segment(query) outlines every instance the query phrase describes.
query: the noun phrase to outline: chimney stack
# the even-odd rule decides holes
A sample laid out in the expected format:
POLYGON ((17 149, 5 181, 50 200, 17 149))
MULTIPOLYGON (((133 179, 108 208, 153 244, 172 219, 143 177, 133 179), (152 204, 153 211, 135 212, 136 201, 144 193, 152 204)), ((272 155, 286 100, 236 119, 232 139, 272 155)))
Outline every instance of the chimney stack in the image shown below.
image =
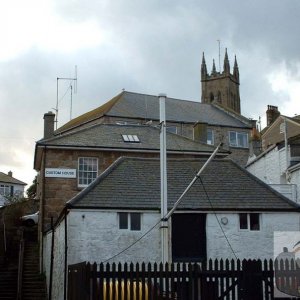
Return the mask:
POLYGON ((279 115, 280 117, 280 112, 278 111, 278 107, 276 106, 268 105, 268 108, 266 112, 267 122, 267 126, 269 126, 276 120, 279 115))
POLYGON ((12 177, 13 175, 12 171, 9 171, 8 174, 8 176, 12 177))
POLYGON ((49 111, 49 112, 44 114, 44 139, 46 139, 51 138, 54 134, 54 126, 55 114, 53 112, 49 111))

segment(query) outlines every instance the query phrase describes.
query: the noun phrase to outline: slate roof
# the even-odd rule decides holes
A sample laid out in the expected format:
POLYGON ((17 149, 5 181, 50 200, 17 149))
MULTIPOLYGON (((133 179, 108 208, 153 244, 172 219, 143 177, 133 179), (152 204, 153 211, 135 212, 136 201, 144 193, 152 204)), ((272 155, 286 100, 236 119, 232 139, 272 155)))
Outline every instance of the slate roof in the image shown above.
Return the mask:
MULTIPOLYGON (((157 96, 124 91, 113 98, 105 104, 70 121, 58 129, 56 132, 62 132, 88 122, 105 116, 120 117, 147 120, 159 120, 159 101, 157 96)), ((252 128, 248 119, 242 116, 226 110, 216 105, 208 104, 192 101, 183 100, 171 98, 166 98, 166 120, 169 121, 193 123, 200 121, 213 125, 241 128, 252 128)))
MULTIPOLYGON (((38 147, 40 145, 72 147, 84 147, 116 149, 128 149, 132 150, 137 149, 141 151, 144 150, 159 150, 160 146, 160 131, 157 127, 146 125, 127 125, 105 124, 97 124, 90 127, 57 136, 46 140, 42 140, 37 143, 38 147), (137 135, 140 141, 137 143, 124 142, 122 135, 137 135)), ((214 151, 215 147, 210 145, 194 141, 185 137, 171 133, 167 133, 167 148, 169 151, 192 152, 208 152, 210 153, 214 151)), ((220 153, 228 153, 228 151, 221 150, 220 153)))
MULTIPOLYGON (((209 198, 207 197, 200 180, 197 180, 190 190, 185 196, 183 201, 177 209, 182 210, 227 211, 299 211, 299 206, 277 192, 229 159, 213 160, 201 175, 202 180, 209 198)), ((136 158, 123 158, 119 159, 104 172, 88 187, 67 203, 67 207, 80 208, 126 209, 156 210, 160 208, 160 167, 158 159, 136 158)), ((168 204, 169 210, 207 160, 193 159, 168 160, 167 172, 168 176, 168 204)))
POLYGON ((27 185, 27 184, 21 181, 6 174, 2 172, 0 172, 0 183, 16 184, 21 185, 27 185))

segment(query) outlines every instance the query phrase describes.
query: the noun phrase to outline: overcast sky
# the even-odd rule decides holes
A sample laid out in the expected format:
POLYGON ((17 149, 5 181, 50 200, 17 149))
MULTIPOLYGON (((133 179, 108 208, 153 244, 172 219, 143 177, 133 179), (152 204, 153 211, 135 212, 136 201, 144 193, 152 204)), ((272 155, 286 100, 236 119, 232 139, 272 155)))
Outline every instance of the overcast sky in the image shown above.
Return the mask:
MULTIPOLYGON (((292 116, 300 113, 299 99, 300 91, 300 0, 253 0, 249 1, 231 0, 197 0, 193 1, 165 0, 86 0, 12 0, 0 2, 0 102, 1 106, 0 147, 0 172, 12 171, 15 177, 30 184, 34 178, 33 161, 35 142, 41 138, 43 133, 43 114, 56 106, 56 77, 74 77, 74 68, 78 66, 78 92, 73 97, 73 117, 97 107, 119 93, 123 88, 129 91, 158 95, 162 91, 175 98, 200 101, 200 68, 202 52, 205 52, 208 71, 211 70, 213 57, 218 62, 218 40, 221 40, 221 65, 223 65, 224 50, 227 46, 231 67, 236 53, 240 72, 240 87, 242 115, 256 119, 261 116, 264 122, 267 105, 277 105, 282 114, 292 116)), ((59 126, 68 121, 70 114, 70 99, 69 82, 61 80, 59 84, 59 126)))

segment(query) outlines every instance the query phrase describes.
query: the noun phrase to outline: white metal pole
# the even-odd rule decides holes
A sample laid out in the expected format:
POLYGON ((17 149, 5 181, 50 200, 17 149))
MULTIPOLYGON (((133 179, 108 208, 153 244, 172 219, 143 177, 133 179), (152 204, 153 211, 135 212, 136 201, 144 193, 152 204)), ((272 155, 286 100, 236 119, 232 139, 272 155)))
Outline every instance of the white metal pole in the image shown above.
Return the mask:
POLYGON ((161 233, 161 239, 162 261, 164 264, 169 261, 169 249, 168 234, 169 236, 168 227, 168 221, 164 218, 167 213, 167 167, 166 144, 166 125, 165 106, 166 94, 159 94, 160 112, 160 123, 161 127, 160 134, 160 167, 161 173, 160 171, 161 177, 161 227, 160 225, 161 233))
POLYGON ((287 128, 287 124, 285 116, 284 119, 284 132, 285 146, 286 162, 286 173, 285 171, 286 177, 286 181, 288 184, 288 172, 289 162, 288 145, 287 128))

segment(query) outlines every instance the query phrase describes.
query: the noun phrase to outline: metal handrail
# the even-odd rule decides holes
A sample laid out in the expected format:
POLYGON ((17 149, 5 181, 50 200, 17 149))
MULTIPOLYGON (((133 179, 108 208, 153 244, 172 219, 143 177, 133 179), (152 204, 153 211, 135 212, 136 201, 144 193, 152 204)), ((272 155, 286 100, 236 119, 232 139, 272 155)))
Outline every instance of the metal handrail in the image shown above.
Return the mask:
POLYGON ((19 253, 18 270, 18 278, 17 295, 17 300, 21 300, 22 298, 22 288, 23 270, 24 252, 24 232, 22 229, 21 234, 21 236, 19 249, 19 253))

